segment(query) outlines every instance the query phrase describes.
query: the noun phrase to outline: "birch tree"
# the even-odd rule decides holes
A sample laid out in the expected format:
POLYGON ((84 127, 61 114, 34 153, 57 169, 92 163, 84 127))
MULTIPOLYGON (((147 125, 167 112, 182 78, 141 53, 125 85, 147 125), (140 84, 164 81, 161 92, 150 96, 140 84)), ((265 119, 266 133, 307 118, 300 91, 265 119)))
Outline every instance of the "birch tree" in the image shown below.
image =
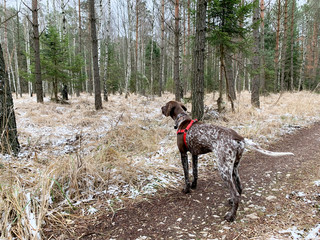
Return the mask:
POLYGON ((128 22, 128 26, 127 45, 127 56, 126 67, 125 86, 125 98, 127 98, 129 94, 128 88, 130 79, 131 79, 131 56, 132 42, 131 38, 132 24, 132 11, 133 5, 131 1, 132 0, 127 0, 127 6, 128 22))

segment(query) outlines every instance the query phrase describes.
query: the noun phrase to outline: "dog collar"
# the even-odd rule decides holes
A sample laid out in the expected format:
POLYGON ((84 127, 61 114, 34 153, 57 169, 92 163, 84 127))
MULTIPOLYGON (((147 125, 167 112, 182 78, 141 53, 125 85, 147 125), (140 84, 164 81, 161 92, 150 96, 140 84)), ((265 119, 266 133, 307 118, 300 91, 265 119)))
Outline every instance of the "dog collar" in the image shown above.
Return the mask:
POLYGON ((177 115, 177 117, 175 121, 175 125, 174 128, 177 129, 181 123, 183 121, 180 121, 180 117, 181 118, 189 115, 186 114, 188 113, 182 112, 181 113, 177 115))
POLYGON ((183 134, 181 133, 185 134, 183 136, 183 140, 186 147, 188 149, 187 143, 186 141, 186 137, 188 130, 192 127, 193 123, 197 122, 199 120, 195 119, 193 121, 192 119, 185 129, 179 129, 177 132, 177 134, 183 134))

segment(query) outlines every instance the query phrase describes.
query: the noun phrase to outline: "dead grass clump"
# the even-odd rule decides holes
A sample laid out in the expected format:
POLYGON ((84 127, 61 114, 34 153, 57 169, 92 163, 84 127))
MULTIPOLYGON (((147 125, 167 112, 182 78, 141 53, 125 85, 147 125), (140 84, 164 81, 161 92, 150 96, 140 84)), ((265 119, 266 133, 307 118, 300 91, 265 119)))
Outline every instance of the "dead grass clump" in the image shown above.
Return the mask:
MULTIPOLYGON (((154 191, 160 186, 180 185, 182 173, 176 143, 176 135, 172 127, 173 123, 172 119, 161 116, 160 109, 167 101, 174 99, 173 95, 167 93, 151 102, 146 97, 131 95, 128 99, 113 94, 100 112, 93 111, 94 99, 88 95, 83 95, 79 98, 72 98, 69 105, 61 105, 47 101, 45 104, 37 105, 35 99, 24 98, 18 99, 17 114, 19 137, 23 147, 23 155, 20 160, 15 159, 8 161, 4 158, 0 158, 0 215, 2 219, 0 226, 0 238, 10 239, 15 238, 27 239, 34 238, 40 233, 44 219, 56 226, 63 226, 64 222, 72 213, 87 214, 86 206, 100 202, 94 200, 102 197, 112 203, 113 200, 131 198, 154 191), (69 155, 64 152, 64 147, 72 147, 69 155), (80 206, 82 211, 74 210, 80 206)), ((320 95, 304 92, 283 94, 276 105, 279 94, 271 94, 266 97, 261 97, 261 109, 251 108, 249 92, 242 92, 236 102, 236 112, 232 113, 228 105, 225 112, 217 119, 210 121, 215 124, 233 128, 243 136, 261 143, 268 143, 277 140, 281 134, 287 133, 290 125, 305 126, 320 119, 320 95)), ((216 109, 216 102, 211 95, 206 95, 205 104, 211 108, 216 109)), ((191 112, 191 103, 186 106, 191 112)))
MULTIPOLYGON (((319 107, 320 101, 320 95, 304 91, 300 92, 291 93, 287 92, 283 93, 279 99, 279 94, 270 94, 267 96, 261 96, 260 99, 261 108, 259 109, 253 108, 250 103, 251 95, 249 92, 241 92, 241 94, 237 96, 237 100, 235 102, 235 112, 232 113, 228 104, 226 110, 218 120, 214 120, 214 123, 220 125, 230 127, 239 132, 242 136, 266 143, 275 141, 280 136, 291 131, 296 126, 301 127, 305 126, 320 119, 320 111, 319 107), (229 121, 223 121, 223 119, 227 119, 229 121)), ((213 99, 211 94, 205 96, 205 104, 212 108, 216 108, 216 100, 213 99)))
POLYGON ((109 132, 106 137, 108 143, 112 146, 118 151, 123 152, 134 154, 141 154, 147 152, 153 152, 157 150, 159 141, 163 138, 164 134, 164 130, 158 127, 154 128, 150 127, 150 128, 143 125, 137 124, 132 124, 126 125, 119 126, 109 132))

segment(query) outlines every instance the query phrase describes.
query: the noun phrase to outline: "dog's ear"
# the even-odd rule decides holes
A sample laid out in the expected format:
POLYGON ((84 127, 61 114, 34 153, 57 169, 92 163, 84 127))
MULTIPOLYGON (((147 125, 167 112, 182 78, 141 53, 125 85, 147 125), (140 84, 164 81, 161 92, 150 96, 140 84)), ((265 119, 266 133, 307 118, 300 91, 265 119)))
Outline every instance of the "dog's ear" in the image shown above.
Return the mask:
POLYGON ((182 104, 180 104, 183 110, 186 111, 187 111, 187 108, 182 104))

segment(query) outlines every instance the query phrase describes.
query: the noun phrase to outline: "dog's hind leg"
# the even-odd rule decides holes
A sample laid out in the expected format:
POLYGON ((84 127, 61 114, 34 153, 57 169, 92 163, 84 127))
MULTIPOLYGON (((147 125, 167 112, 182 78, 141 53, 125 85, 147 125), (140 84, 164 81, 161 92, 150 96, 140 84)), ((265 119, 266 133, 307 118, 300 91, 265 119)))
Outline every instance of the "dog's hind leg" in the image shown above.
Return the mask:
POLYGON ((189 193, 190 191, 189 173, 188 158, 187 153, 181 153, 181 160, 184 172, 185 182, 185 186, 183 190, 184 193, 189 193))
POLYGON ((227 161, 225 157, 223 159, 219 159, 218 164, 220 173, 222 178, 229 188, 231 195, 231 201, 229 201, 231 204, 231 211, 229 212, 225 215, 225 219, 230 222, 234 221, 236 217, 236 213, 239 205, 240 199, 240 193, 238 192, 237 185, 233 176, 234 168, 233 170, 234 163, 231 159, 227 159, 227 161))
POLYGON ((192 155, 193 171, 193 181, 191 187, 192 189, 196 189, 197 185, 198 175, 198 155, 192 155))
POLYGON ((239 145, 239 148, 237 149, 236 160, 234 161, 233 170, 232 176, 239 194, 241 195, 242 193, 243 188, 242 187, 239 175, 239 170, 240 162, 244 148, 243 149, 243 145, 239 145))

